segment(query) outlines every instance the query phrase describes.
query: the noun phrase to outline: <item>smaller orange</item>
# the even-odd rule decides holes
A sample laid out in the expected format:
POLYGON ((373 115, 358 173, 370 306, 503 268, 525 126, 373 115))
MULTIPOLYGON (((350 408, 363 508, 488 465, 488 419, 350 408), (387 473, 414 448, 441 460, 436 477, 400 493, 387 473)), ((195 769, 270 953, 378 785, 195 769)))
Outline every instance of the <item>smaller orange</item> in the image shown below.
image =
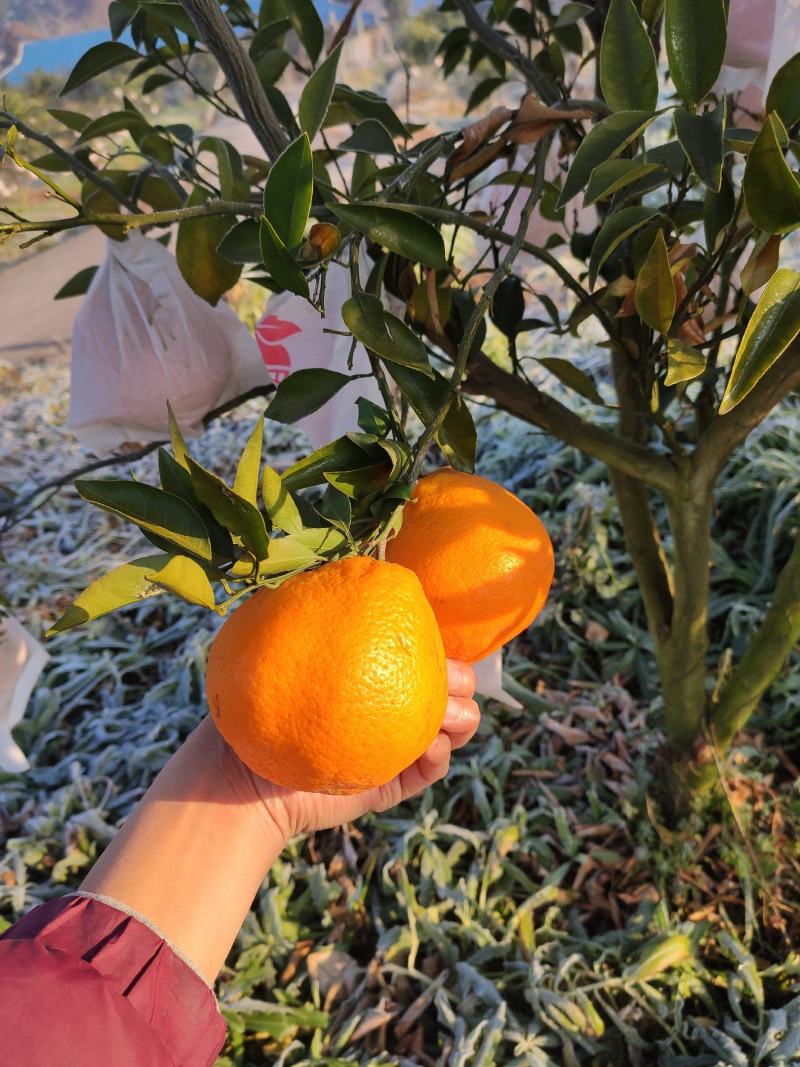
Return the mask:
POLYGON ((409 504, 404 508, 402 528, 387 546, 386 558, 416 572, 439 624, 447 656, 472 663, 486 657, 529 626, 545 604, 554 573, 554 556, 551 542, 543 523, 529 507, 502 486, 483 477, 446 468, 420 479, 409 504))

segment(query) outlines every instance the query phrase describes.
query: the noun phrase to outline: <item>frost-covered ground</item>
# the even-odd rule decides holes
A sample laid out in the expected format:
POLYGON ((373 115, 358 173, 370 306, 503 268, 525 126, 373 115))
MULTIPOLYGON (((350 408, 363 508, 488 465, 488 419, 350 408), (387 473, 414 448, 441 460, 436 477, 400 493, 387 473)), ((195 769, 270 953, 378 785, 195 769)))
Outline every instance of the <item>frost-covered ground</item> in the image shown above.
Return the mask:
MULTIPOLYGON (((795 1062, 800 1042, 800 959, 798 941, 800 799, 795 786, 800 750, 798 671, 788 671, 728 769, 727 790, 675 830, 666 829, 650 791, 657 770, 648 643, 603 469, 541 435, 476 406, 482 424, 480 471, 504 481, 543 514, 558 543, 559 578, 545 617, 509 654, 510 685, 526 706, 520 714, 489 705, 477 740, 455 759, 450 778, 422 799, 344 829, 295 842, 265 882, 217 988, 231 1031, 226 1064, 560 1065, 564 1064, 773 1065, 795 1062), (670 966, 636 969, 651 956, 650 941, 681 933, 690 936, 691 953, 674 952, 670 966)), ((74 886, 168 756, 204 714, 203 663, 217 619, 165 596, 51 641, 51 659, 16 737, 32 761, 27 776, 0 776, 4 845, 0 866, 0 901, 5 919, 74 886)), ((735 649, 769 597, 773 554, 784 555, 796 507, 800 422, 796 408, 775 417, 733 465, 720 492, 714 586, 717 647, 735 649)), ((72 597, 108 566, 139 552, 138 535, 110 516, 86 506, 71 489, 59 493, 6 537, 3 594, 12 611, 38 635, 72 597)), ((14 485, 58 475, 82 461, 65 429, 67 367, 52 362, 1 370, 0 482, 14 485)), ((224 474, 229 470, 258 409, 250 407, 218 421, 195 446, 201 460, 224 474)), ((293 446, 291 434, 272 425, 267 440, 274 463, 293 446)), ((150 457, 132 468, 145 480, 155 471, 150 457)))

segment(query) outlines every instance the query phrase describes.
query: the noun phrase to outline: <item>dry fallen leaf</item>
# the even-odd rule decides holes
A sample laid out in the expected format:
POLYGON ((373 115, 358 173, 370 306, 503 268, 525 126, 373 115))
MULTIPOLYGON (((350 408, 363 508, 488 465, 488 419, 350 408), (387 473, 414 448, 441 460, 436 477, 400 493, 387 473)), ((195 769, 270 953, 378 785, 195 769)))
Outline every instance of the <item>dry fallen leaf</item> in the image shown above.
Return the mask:
POLYGON ((549 730, 557 735, 567 744, 573 746, 588 743, 591 739, 590 735, 585 731, 579 728, 567 726, 548 716, 543 716, 540 721, 549 730))
POLYGON ((577 109, 570 111, 546 107, 532 94, 527 94, 523 99, 518 110, 505 134, 507 140, 516 144, 528 144, 535 143, 548 133, 556 128, 564 121, 578 121, 592 118, 592 111, 577 109))
POLYGON ((451 165, 456 163, 470 155, 481 145, 491 137, 512 117, 513 113, 510 109, 504 106, 498 106, 482 118, 466 127, 462 132, 462 143, 451 155, 449 161, 451 165))

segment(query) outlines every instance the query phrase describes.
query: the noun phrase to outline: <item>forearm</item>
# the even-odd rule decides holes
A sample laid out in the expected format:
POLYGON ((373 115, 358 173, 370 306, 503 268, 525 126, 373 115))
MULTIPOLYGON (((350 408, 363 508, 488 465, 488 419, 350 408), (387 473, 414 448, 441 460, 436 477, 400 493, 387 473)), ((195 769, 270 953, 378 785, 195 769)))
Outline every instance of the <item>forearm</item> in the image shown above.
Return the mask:
POLYGON ((285 834, 246 779, 227 766, 230 755, 210 720, 206 718, 166 765, 85 880, 81 889, 115 899, 151 922, 213 982, 239 930, 261 882, 285 843, 285 834))

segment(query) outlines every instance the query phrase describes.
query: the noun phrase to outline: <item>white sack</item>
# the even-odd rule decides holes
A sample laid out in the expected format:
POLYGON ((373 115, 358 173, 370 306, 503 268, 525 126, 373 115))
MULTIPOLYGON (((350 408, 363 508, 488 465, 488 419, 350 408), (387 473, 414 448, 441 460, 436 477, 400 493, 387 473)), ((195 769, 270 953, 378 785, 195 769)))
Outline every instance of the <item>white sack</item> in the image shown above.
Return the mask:
MULTIPOLYGON (((359 345, 355 352, 351 372, 346 365, 351 346, 351 337, 323 332, 327 329, 346 331, 341 315, 341 306, 351 295, 350 270, 334 262, 328 268, 325 293, 325 314, 324 318, 303 298, 287 292, 270 297, 264 314, 256 327, 256 339, 265 365, 276 385, 291 373, 302 369, 323 368, 346 373, 370 373, 371 368, 363 346, 359 345)), ((370 377, 348 384, 318 410, 295 424, 307 435, 314 450, 349 432, 358 430, 356 401, 360 396, 381 404, 380 393, 374 378, 370 377)))
POLYGON ((93 279, 73 324, 69 427, 83 446, 96 454, 111 453, 127 443, 147 443, 168 437, 166 401, 170 402, 181 426, 187 433, 200 432, 205 414, 243 392, 270 381, 256 344, 233 310, 222 301, 214 308, 188 288, 172 253, 157 241, 134 232, 123 242, 108 240, 106 257, 93 279))
POLYGON ((28 761, 12 737, 11 730, 22 720, 32 689, 49 657, 43 648, 25 629, 17 620, 10 616, 1 616, 0 621, 0 769, 8 773, 19 773, 28 769, 28 761))

